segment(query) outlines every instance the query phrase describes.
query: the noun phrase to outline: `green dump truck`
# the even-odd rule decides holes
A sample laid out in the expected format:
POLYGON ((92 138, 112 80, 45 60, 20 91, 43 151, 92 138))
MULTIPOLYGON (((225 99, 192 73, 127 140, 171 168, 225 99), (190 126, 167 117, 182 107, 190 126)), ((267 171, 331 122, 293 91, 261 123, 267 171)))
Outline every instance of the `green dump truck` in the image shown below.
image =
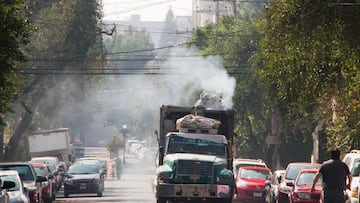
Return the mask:
POLYGON ((231 203, 234 192, 234 177, 232 171, 232 146, 234 134, 234 112, 232 109, 226 110, 214 110, 202 108, 197 108, 189 106, 179 106, 163 105, 160 109, 160 127, 158 135, 159 147, 159 157, 155 183, 155 195, 158 203, 175 202, 214 202, 231 203))

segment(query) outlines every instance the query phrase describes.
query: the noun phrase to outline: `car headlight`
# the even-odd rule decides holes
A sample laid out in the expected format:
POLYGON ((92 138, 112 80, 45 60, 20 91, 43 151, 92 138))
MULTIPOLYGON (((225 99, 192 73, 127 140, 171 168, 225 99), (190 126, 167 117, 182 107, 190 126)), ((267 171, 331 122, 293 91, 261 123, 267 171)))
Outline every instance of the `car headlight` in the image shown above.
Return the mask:
POLYGON ((94 183, 99 183, 101 181, 97 178, 96 178, 91 181, 94 183))
POLYGON ((247 186, 243 181, 239 181, 236 183, 236 187, 241 188, 242 188, 246 189, 247 187, 247 186))
POLYGON ((172 179, 173 175, 172 173, 163 172, 159 174, 159 179, 161 180, 165 180, 172 179))
POLYGON ((65 182, 66 184, 71 185, 73 184, 73 180, 71 179, 66 179, 65 182))

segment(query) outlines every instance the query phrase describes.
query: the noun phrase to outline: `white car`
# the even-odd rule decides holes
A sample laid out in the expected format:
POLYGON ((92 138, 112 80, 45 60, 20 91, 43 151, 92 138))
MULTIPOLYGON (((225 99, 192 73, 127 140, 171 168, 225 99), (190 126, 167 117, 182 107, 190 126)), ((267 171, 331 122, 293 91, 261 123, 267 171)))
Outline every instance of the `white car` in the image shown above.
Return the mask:
POLYGON ((360 179, 359 175, 360 171, 360 150, 353 150, 349 153, 345 154, 345 155, 342 161, 347 164, 351 173, 352 173, 353 178, 350 190, 348 188, 346 191, 348 197, 349 197, 346 202, 347 203, 359 203, 359 183, 360 179))
POLYGON ((239 158, 235 158, 233 161, 233 173, 235 177, 238 172, 238 169, 242 166, 256 166, 268 168, 265 162, 261 159, 255 159, 239 158))
MULTIPOLYGON (((4 197, 5 203, 29 203, 29 200, 27 194, 24 189, 24 186, 17 171, 13 170, 3 170, 5 171, 0 171, 0 177, 1 181, 7 189, 6 193, 7 193, 4 197)), ((2 202, 3 198, 3 196, 2 196, 0 201, 2 202)))

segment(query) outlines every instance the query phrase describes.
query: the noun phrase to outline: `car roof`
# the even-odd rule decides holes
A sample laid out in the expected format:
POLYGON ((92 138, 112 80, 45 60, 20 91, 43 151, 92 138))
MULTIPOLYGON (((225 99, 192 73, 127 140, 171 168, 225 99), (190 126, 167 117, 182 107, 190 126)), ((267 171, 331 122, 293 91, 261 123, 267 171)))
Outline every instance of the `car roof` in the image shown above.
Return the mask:
POLYGON ((32 165, 30 163, 26 162, 2 162, 1 161, 0 166, 8 166, 23 165, 29 165, 27 166, 32 165))
POLYGON ((315 168, 308 168, 300 170, 299 174, 300 173, 307 172, 318 172, 319 169, 315 168))
POLYGON ((15 170, 0 170, 0 175, 18 175, 18 172, 15 170))
POLYGON ((99 162, 92 161, 86 160, 82 160, 84 161, 77 161, 73 163, 70 167, 74 165, 92 165, 99 166, 99 162))
POLYGON ((279 169, 281 170, 276 170, 272 173, 275 174, 284 174, 285 173, 285 169, 279 169))
POLYGON ((251 165, 251 166, 255 165, 260 166, 267 167, 266 163, 263 160, 259 159, 249 159, 237 158, 233 160, 233 166, 235 167, 239 165, 251 165))
POLYGON ((296 170, 298 170, 298 168, 295 166, 300 166, 309 167, 320 168, 321 164, 308 162, 291 162, 291 164, 290 162, 286 168, 285 173, 283 178, 287 179, 290 178, 290 180, 295 180, 298 173, 298 172, 303 169, 300 169, 297 173, 297 174, 295 174, 289 169, 297 168, 296 170), (290 172, 290 176, 289 178, 289 174, 290 172))
POLYGON ((40 156, 38 157, 32 157, 31 160, 42 160, 46 159, 47 160, 51 159, 55 160, 59 162, 59 158, 55 156, 40 156))
POLYGON ((240 170, 241 169, 250 169, 263 170, 267 170, 272 171, 270 169, 266 167, 256 166, 242 166, 238 169, 240 170))
POLYGON ((43 170, 47 170, 48 169, 48 165, 44 163, 40 162, 33 162, 31 163, 34 168, 38 168, 43 170))
POLYGON ((252 162, 259 163, 263 163, 265 162, 261 159, 257 159, 243 158, 237 158, 233 159, 233 162, 252 162))

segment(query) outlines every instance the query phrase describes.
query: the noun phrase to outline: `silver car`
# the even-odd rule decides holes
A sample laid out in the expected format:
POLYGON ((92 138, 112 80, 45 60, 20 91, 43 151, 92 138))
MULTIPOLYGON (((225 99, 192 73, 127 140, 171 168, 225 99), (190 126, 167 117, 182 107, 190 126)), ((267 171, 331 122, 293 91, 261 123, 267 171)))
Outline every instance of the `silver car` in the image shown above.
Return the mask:
POLYGON ((6 192, 9 200, 4 202, 15 203, 29 203, 29 200, 27 194, 24 190, 24 186, 22 181, 17 171, 13 170, 3 170, 5 171, 0 171, 0 179, 3 184, 7 187, 6 192))

